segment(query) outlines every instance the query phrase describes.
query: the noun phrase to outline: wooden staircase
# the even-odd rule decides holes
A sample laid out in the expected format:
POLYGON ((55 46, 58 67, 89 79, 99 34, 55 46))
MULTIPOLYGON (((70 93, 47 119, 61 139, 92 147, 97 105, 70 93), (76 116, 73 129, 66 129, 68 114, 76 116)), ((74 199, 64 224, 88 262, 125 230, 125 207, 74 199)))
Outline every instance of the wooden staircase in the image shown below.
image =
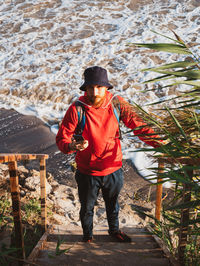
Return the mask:
POLYGON ((120 243, 115 241, 108 235, 106 227, 94 228, 94 241, 91 243, 82 243, 82 232, 79 227, 70 226, 67 228, 57 226, 48 236, 43 248, 39 250, 37 257, 32 261, 38 265, 77 265, 89 265, 93 266, 98 265, 105 265, 148 266, 167 266, 171 265, 169 258, 167 258, 161 248, 146 228, 123 228, 123 231, 127 233, 132 239, 132 243, 120 243), (56 256, 56 247, 59 239, 63 241, 60 246, 60 250, 66 249, 66 252, 56 256))
MULTIPOLYGON (((157 243, 153 237, 146 228, 122 228, 123 231, 132 237, 132 243, 124 243, 114 242, 107 232, 107 226, 100 227, 96 226, 94 229, 94 241, 90 244, 82 242, 82 231, 80 227, 74 226, 72 222, 67 228, 60 226, 56 226, 52 232, 48 233, 47 226, 46 195, 46 164, 45 162, 49 155, 44 154, 0 154, 0 163, 8 163, 12 201, 13 205, 13 211, 15 230, 16 246, 18 249, 18 265, 56 265, 54 264, 63 265, 119 265, 144 266, 148 265, 157 266, 165 266, 172 265, 171 260, 164 253, 162 248, 157 243), (36 159, 40 160, 40 171, 41 203, 41 223, 43 228, 44 234, 36 247, 24 263, 25 256, 23 234, 21 218, 20 197, 19 184, 17 168, 17 161, 26 160, 34 160, 36 159), (61 245, 57 248, 57 242, 62 241, 61 245), (59 254, 58 256, 56 253, 56 247, 59 254), (62 252, 62 250, 66 250, 66 252, 62 252)), ((162 184, 157 186, 156 217, 159 221, 160 217, 161 202, 162 200, 161 196, 162 189, 159 189, 162 184)), ((160 167, 162 173, 164 165, 162 161, 160 167)), ((184 239, 183 237, 179 239, 184 239)))

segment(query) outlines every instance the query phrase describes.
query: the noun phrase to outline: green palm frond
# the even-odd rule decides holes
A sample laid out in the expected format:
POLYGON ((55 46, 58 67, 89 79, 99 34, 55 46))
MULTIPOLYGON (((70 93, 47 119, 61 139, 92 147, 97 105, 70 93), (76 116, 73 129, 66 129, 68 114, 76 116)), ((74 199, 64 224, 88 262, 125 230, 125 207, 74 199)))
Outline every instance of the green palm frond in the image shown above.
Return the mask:
POLYGON ((184 68, 194 66, 196 66, 198 62, 183 61, 179 61, 179 62, 172 63, 163 65, 155 68, 147 68, 140 70, 144 72, 144 71, 148 71, 163 70, 169 69, 180 68, 184 68))
MULTIPOLYGON (((173 234, 179 234, 180 225, 183 225, 181 218, 181 212, 186 209, 190 210, 190 220, 187 221, 190 227, 190 233, 195 236, 196 245, 193 245, 193 238, 188 237, 188 246, 192 247, 193 253, 197 254, 199 251, 197 247, 200 245, 200 213, 200 166, 196 163, 200 157, 200 67, 199 56, 192 53, 188 45, 173 31, 175 39, 153 31, 155 33, 165 37, 174 43, 152 43, 146 44, 138 43, 133 43, 134 47, 142 47, 164 52, 181 54, 186 56, 185 60, 177 61, 154 67, 142 69, 142 71, 149 71, 155 73, 159 73, 157 77, 145 81, 144 84, 149 84, 153 83, 160 84, 158 88, 155 86, 151 89, 144 90, 143 93, 151 91, 155 92, 159 89, 165 90, 173 86, 176 90, 174 94, 168 97, 164 97, 153 103, 146 105, 149 107, 156 107, 156 114, 146 111, 139 105, 133 103, 137 109, 139 114, 147 124, 153 128, 163 139, 168 140, 166 144, 159 147, 150 149, 144 148, 139 150, 147 152, 149 150, 155 152, 153 156, 154 160, 163 157, 166 159, 165 167, 163 172, 158 174, 161 180, 156 184, 162 184, 170 180, 172 184, 176 184, 174 191, 175 195, 174 200, 169 203, 163 214, 163 222, 159 223, 159 230, 155 230, 162 239, 164 234, 166 242, 174 254, 176 255, 169 230, 172 230, 173 234), (182 199, 185 187, 188 187, 191 199, 184 203, 182 199), (182 164, 179 158, 184 158, 190 161, 190 165, 182 164)), ((151 168, 152 172, 149 176, 152 180, 156 180, 155 173, 159 171, 159 167, 151 168)), ((193 265, 189 255, 187 255, 188 265, 193 265)), ((175 248, 178 249, 178 240, 175 248)), ((185 252, 189 252, 189 247, 185 252)), ((195 261, 199 261, 199 256, 195 261)))
POLYGON ((185 54, 190 55, 192 54, 186 46, 177 44, 167 43, 150 43, 146 44, 140 43, 133 43, 132 45, 136 46, 141 47, 147 48, 159 51, 169 52, 170 53, 185 54))

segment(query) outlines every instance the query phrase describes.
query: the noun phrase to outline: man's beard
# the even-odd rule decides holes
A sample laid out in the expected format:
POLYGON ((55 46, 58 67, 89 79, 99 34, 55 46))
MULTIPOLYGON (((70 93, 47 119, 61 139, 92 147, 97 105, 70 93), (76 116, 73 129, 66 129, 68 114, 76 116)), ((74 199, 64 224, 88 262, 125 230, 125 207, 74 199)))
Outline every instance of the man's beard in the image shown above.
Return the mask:
POLYGON ((92 96, 90 97, 88 97, 90 104, 95 107, 100 107, 103 103, 105 99, 105 95, 104 97, 92 96))

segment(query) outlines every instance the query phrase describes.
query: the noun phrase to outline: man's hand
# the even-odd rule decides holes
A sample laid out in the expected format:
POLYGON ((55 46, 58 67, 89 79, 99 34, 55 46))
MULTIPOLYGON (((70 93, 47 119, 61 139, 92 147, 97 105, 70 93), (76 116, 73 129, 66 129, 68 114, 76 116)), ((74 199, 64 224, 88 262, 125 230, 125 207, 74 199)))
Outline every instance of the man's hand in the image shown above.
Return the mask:
POLYGON ((88 145, 89 145, 87 140, 79 141, 74 140, 70 143, 69 144, 69 149, 71 150, 78 151, 82 151, 88 147, 88 145))

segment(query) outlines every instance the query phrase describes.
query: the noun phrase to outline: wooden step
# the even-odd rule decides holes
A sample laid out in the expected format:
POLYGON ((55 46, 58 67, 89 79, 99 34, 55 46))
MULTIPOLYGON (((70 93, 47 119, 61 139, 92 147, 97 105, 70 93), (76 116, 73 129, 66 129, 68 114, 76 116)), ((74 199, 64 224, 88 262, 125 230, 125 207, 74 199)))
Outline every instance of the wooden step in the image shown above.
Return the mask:
POLYGON ((145 266, 149 265, 156 266, 167 266, 171 265, 169 259, 165 257, 164 253, 147 229, 143 228, 123 228, 122 230, 128 234, 132 239, 132 243, 119 243, 112 239, 108 234, 107 229, 103 228, 94 228, 94 241, 91 243, 86 243, 82 242, 82 231, 78 228, 64 228, 59 226, 48 236, 47 241, 42 250, 40 250, 37 258, 34 262, 40 265, 80 265, 118 265, 145 266), (63 242, 60 247, 61 250, 67 249, 68 251, 58 256, 55 253, 58 239, 62 240, 63 242))

